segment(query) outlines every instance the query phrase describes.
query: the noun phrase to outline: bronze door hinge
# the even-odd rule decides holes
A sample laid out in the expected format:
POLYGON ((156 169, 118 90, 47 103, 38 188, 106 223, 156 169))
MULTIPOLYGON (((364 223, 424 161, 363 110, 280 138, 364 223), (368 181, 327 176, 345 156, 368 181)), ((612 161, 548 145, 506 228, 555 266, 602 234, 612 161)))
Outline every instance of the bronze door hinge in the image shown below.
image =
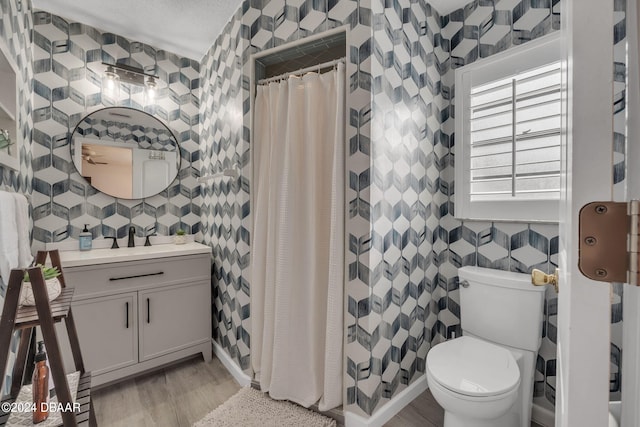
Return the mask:
POLYGON ((578 265, 581 272, 587 277, 595 281, 627 283, 638 286, 638 225, 640 209, 640 201, 627 202, 593 202, 586 205, 579 212, 579 258, 578 265))

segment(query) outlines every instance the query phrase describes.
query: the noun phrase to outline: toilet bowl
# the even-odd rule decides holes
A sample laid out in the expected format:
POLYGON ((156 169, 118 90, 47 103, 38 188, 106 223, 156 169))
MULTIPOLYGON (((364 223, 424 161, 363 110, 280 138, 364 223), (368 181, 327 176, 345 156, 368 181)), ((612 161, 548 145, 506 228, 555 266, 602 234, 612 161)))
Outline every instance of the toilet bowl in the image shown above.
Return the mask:
POLYGON ((427 356, 427 380, 434 398, 445 409, 445 427, 513 427, 518 425, 518 414, 512 410, 518 396, 518 388, 520 384, 520 372, 515 358, 508 350, 472 337, 465 336, 435 346, 427 356))
POLYGON ((445 410, 444 427, 530 427, 530 420, 535 364, 541 340, 541 331, 543 316, 544 289, 532 286, 528 275, 476 267, 461 267, 458 272, 460 280, 460 301, 462 336, 434 346, 427 355, 426 366, 428 385, 435 399, 445 410))

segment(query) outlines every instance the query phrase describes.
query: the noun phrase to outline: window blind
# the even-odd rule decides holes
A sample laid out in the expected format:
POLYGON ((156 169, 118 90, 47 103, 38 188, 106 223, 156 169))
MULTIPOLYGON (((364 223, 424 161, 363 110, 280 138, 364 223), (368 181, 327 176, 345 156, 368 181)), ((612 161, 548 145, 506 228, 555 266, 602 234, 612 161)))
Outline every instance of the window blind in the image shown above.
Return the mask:
POLYGON ((560 61, 513 76, 471 87, 470 98, 470 201, 524 200, 541 199, 539 200, 560 199, 561 86, 561 66, 560 61))

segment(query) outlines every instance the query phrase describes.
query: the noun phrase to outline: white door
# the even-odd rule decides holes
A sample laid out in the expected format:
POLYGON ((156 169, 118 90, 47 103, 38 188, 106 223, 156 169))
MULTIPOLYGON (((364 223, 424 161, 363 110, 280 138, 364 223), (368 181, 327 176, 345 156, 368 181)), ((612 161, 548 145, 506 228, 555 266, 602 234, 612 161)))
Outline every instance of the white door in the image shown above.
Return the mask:
POLYGON ((146 197, 157 194, 161 191, 168 187, 170 183, 169 179, 174 177, 176 173, 172 174, 169 162, 162 160, 147 160, 142 163, 142 197, 146 197))
MULTIPOLYGON (((569 128, 574 130, 567 140, 568 187, 566 226, 561 231, 561 237, 565 239, 561 254, 561 265, 565 270, 559 302, 559 364, 557 406, 557 426, 607 426, 605 419, 608 401, 608 384, 604 383, 609 374, 609 284, 596 284, 582 277, 575 266, 577 254, 576 211, 585 200, 613 200, 610 177, 612 147, 608 144, 607 136, 612 134, 610 96, 613 92, 609 63, 611 59, 611 33, 607 30, 612 24, 612 0, 571 0, 565 3, 563 12, 565 33, 570 40, 568 52, 569 128)), ((628 0, 626 4, 627 57, 628 65, 626 96, 627 106, 626 200, 640 199, 640 39, 638 26, 640 18, 638 1, 628 0)), ((640 295, 640 288, 626 285, 624 291, 621 427, 640 427, 640 295)))
MULTIPOLYGON (((628 57, 629 67, 627 79, 628 121, 627 125, 628 139, 626 158, 627 168, 627 194, 629 199, 640 200, 640 119, 640 43, 639 15, 640 9, 637 1, 628 0, 627 5, 627 19, 628 57)), ((640 366, 640 287, 625 286, 624 293, 623 308, 624 312, 623 331, 622 386, 622 408, 621 421, 623 427, 640 425, 640 366)))
POLYGON ((578 269, 578 212, 583 205, 596 200, 612 200, 613 86, 613 0, 563 0, 562 12, 566 65, 566 135, 563 146, 563 190, 561 207, 559 264, 561 272, 558 302, 558 361, 556 407, 556 426, 571 427, 602 427, 608 425, 609 375, 610 365, 610 284, 592 281, 583 276, 578 269))

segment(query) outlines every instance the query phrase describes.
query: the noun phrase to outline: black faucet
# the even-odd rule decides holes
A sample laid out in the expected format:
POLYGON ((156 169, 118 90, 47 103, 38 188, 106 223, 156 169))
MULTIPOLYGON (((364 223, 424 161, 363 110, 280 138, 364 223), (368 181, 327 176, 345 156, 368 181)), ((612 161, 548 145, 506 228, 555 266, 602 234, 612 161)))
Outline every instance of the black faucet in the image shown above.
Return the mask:
POLYGON ((129 230, 128 239, 128 243, 127 247, 135 247, 134 236, 135 238, 135 227, 131 226, 130 226, 129 230))
POLYGON ((145 247, 152 246, 150 241, 150 237, 155 236, 156 236, 156 233, 152 233, 154 234, 147 234, 146 237, 144 245, 145 247))
POLYGON ((111 249, 117 249, 119 248, 117 240, 117 237, 106 237, 109 239, 113 239, 113 243, 111 247, 111 249))

